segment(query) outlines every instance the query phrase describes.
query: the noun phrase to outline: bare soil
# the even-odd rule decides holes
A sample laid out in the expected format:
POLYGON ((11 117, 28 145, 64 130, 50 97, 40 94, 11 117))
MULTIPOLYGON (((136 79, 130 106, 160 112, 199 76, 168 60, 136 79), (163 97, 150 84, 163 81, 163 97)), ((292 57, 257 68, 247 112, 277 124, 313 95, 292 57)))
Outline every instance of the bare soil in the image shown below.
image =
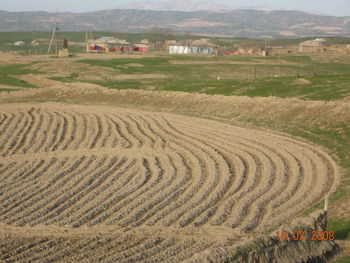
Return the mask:
MULTIPOLYGON (((188 260, 195 254, 210 248, 236 245, 296 216, 334 190, 339 180, 338 167, 328 154, 319 147, 288 136, 228 125, 213 121, 170 114, 103 106, 73 105, 59 103, 19 104, 1 104, 0 109, 0 179, 1 183, 0 208, 0 243, 2 251, 1 260, 5 262, 39 262, 43 259, 55 262, 143 262, 159 261, 178 262, 188 260)), ((87 90, 93 90, 99 87, 90 86, 87 90)))

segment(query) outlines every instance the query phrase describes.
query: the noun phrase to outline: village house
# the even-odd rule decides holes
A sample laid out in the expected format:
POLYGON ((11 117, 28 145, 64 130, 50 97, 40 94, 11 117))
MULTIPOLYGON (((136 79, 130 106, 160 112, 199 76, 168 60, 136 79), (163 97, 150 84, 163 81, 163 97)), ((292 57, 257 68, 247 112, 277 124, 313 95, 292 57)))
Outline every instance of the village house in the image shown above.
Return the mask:
POLYGON ((208 40, 204 39, 200 39, 200 40, 189 41, 185 40, 177 42, 174 44, 169 46, 169 53, 172 54, 195 54, 200 55, 200 54, 204 55, 208 55, 217 54, 218 52, 218 47, 210 43, 208 40))
POLYGON ((317 38, 313 40, 308 40, 301 43, 299 43, 299 52, 304 53, 320 52, 328 50, 327 49, 328 44, 327 40, 326 40, 322 38, 317 38))
POLYGON ((88 52, 118 52, 125 53, 123 52, 128 52, 131 50, 129 50, 131 45, 126 40, 122 40, 112 37, 103 37, 96 40, 90 40, 87 49, 88 52))
POLYGON ((18 41, 14 42, 14 45, 17 46, 24 46, 27 44, 25 42, 21 41, 18 41))

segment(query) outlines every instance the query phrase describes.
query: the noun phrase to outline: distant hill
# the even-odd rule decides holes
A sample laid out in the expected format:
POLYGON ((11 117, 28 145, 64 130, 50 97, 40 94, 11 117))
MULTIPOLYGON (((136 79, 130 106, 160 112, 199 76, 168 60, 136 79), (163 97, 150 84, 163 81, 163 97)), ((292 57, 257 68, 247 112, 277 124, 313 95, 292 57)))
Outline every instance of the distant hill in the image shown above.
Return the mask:
POLYGON ((176 0, 168 2, 158 2, 150 1, 136 2, 121 6, 121 9, 147 10, 168 11, 199 11, 208 10, 212 11, 221 10, 227 10, 232 8, 225 5, 215 3, 214 1, 208 1, 194 2, 190 0, 176 0))
POLYGON ((189 12, 177 11, 166 11, 113 9, 84 13, 61 13, 39 12, 14 12, 0 11, 0 32, 23 31, 50 31, 53 27, 54 21, 58 21, 61 31, 85 31, 89 30, 98 31, 129 32, 144 32, 155 26, 166 28, 176 32, 189 32, 202 35, 235 36, 258 38, 264 38, 267 34, 275 38, 282 38, 290 37, 297 38, 314 35, 331 36, 350 36, 350 17, 321 16, 293 10, 266 11, 254 10, 230 10, 208 11, 193 11, 189 12))

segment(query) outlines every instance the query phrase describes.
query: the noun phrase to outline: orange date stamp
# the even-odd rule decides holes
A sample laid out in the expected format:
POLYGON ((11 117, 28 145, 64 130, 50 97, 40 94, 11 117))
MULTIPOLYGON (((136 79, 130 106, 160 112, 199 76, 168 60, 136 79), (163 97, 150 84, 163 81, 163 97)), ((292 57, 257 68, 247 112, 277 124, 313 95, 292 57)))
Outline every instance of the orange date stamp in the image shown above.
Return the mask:
POLYGON ((279 240, 282 241, 289 240, 293 240, 297 241, 298 240, 302 241, 306 239, 315 241, 330 240, 334 240, 335 238, 335 232, 333 231, 312 231, 308 232, 302 231, 277 231, 276 233, 279 240))

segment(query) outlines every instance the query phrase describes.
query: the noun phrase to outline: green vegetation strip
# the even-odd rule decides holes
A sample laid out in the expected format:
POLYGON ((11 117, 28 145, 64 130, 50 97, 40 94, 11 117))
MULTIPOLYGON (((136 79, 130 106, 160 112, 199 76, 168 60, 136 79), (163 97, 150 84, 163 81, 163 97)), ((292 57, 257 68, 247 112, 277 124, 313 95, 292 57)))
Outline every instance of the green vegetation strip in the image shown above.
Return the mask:
MULTIPOLYGON (((40 72, 25 68, 29 66, 28 64, 13 64, 15 65, 0 66, 0 84, 5 85, 23 87, 31 88, 36 87, 18 79, 14 77, 15 75, 34 74, 40 73, 40 72)), ((0 91, 9 91, 7 88, 5 89, 1 89, 0 91)))
MULTIPOLYGON (((258 97, 273 96, 287 98, 296 97, 307 100, 332 100, 344 98, 350 94, 350 65, 333 63, 321 63, 313 61, 309 56, 281 56, 274 63, 261 64, 259 62, 276 60, 276 57, 259 58, 247 57, 217 57, 213 58, 188 56, 165 56, 161 57, 154 57, 105 60, 82 60, 78 61, 94 66, 109 67, 115 69, 118 73, 130 75, 141 74, 163 74, 169 77, 165 79, 133 79, 120 81, 114 80, 86 81, 115 89, 154 89, 158 90, 192 92, 230 96, 231 95, 258 97), (305 79, 308 83, 298 83, 299 78, 305 79), (131 66, 137 64, 140 66, 131 66)), ((75 81, 72 77, 57 79, 64 81, 75 81)))

